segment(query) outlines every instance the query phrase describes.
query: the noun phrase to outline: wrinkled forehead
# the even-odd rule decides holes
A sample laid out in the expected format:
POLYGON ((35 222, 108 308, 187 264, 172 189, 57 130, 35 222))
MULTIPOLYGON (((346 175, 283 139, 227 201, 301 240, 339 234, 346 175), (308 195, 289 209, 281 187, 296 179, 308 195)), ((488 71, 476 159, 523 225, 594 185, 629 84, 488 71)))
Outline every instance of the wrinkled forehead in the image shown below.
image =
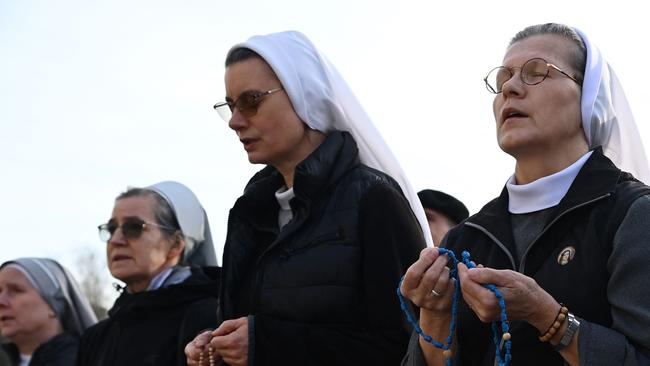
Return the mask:
POLYGON ((152 192, 148 194, 127 197, 116 200, 114 206, 111 217, 113 219, 119 219, 127 217, 137 217, 149 222, 155 217, 155 208, 156 202, 152 192))
POLYGON ((518 41, 509 46, 503 58, 503 66, 512 67, 519 67, 526 61, 533 58, 541 58, 562 68, 566 68, 570 67, 577 47, 572 41, 558 35, 550 34, 545 34, 541 35, 534 35, 518 41))

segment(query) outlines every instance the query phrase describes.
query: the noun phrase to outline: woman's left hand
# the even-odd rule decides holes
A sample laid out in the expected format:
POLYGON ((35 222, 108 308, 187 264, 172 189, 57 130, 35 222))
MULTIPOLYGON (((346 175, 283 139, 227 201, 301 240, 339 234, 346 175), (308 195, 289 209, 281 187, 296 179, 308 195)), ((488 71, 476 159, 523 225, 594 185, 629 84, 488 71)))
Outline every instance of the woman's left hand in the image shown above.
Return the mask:
POLYGON ((248 348, 249 344, 248 333, 248 317, 241 317, 241 318, 224 321, 212 334, 211 345, 227 364, 234 366, 246 366, 248 363, 248 348))
POLYGON ((560 307, 559 303, 549 294, 537 284, 534 279, 518 272, 510 270, 498 270, 484 267, 469 269, 463 264, 459 262, 458 271, 463 297, 465 301, 476 314, 482 322, 500 321, 500 309, 496 295, 482 285, 487 284, 495 284, 505 299, 508 320, 521 320, 526 321, 537 328, 542 334, 553 321, 560 307))

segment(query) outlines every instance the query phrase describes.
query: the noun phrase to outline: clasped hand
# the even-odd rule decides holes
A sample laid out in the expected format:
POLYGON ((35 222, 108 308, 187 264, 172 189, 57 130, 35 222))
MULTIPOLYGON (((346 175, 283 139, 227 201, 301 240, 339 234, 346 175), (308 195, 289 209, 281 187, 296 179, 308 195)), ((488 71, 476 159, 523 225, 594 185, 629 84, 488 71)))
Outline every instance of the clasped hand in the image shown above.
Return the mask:
POLYGON ((248 317, 239 318, 225 321, 214 331, 209 330, 201 333, 195 337, 193 341, 187 344, 185 348, 186 359, 189 366, 206 366, 210 365, 209 357, 211 353, 215 366, 223 361, 232 366, 243 366, 248 364, 248 317), (213 352, 208 352, 210 347, 213 352))
MULTIPOLYGON (((524 320, 541 329, 548 325, 545 322, 550 309, 555 309, 559 306, 553 297, 540 287, 534 279, 518 272, 510 270, 497 270, 480 266, 470 269, 462 263, 458 264, 458 274, 463 299, 483 323, 500 320, 500 309, 495 294, 482 285, 493 284, 497 286, 503 295, 506 305, 509 320, 524 320)), ((401 293, 424 311, 436 317, 450 317, 452 295, 454 290, 453 279, 449 279, 448 257, 440 254, 437 248, 425 248, 421 253, 419 259, 408 269, 401 286, 401 293)))

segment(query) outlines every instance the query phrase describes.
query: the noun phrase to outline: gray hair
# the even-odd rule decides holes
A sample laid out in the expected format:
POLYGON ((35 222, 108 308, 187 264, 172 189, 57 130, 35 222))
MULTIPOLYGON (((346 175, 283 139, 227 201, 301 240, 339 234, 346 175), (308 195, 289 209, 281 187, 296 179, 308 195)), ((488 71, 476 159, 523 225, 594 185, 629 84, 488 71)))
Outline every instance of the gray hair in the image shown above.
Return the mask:
POLYGON ((556 35, 573 42, 575 46, 573 54, 569 55, 569 59, 567 60, 574 71, 574 77, 579 81, 581 86, 584 79, 584 71, 586 66, 587 52, 585 44, 582 39, 574 29, 564 24, 552 23, 546 23, 544 24, 539 24, 527 27, 516 34, 510 41, 509 46, 511 46, 517 42, 536 35, 548 35, 546 34, 556 35))
POLYGON ((156 224, 161 225, 160 230, 168 238, 173 236, 178 231, 182 231, 173 210, 165 199, 156 192, 148 189, 142 188, 131 187, 124 192, 117 196, 116 201, 131 197, 153 197, 155 204, 153 208, 156 224))

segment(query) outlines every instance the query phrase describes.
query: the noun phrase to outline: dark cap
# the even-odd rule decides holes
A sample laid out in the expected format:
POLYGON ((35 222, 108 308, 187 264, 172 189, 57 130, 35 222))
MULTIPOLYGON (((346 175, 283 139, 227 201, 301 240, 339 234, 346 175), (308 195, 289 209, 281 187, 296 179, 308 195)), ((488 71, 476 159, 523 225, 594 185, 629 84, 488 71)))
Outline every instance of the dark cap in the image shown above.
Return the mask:
POLYGON ((424 208, 432 209, 440 212, 448 217, 457 224, 466 219, 469 215, 468 209, 466 207, 462 202, 452 196, 442 192, 428 189, 418 192, 418 196, 424 208))

